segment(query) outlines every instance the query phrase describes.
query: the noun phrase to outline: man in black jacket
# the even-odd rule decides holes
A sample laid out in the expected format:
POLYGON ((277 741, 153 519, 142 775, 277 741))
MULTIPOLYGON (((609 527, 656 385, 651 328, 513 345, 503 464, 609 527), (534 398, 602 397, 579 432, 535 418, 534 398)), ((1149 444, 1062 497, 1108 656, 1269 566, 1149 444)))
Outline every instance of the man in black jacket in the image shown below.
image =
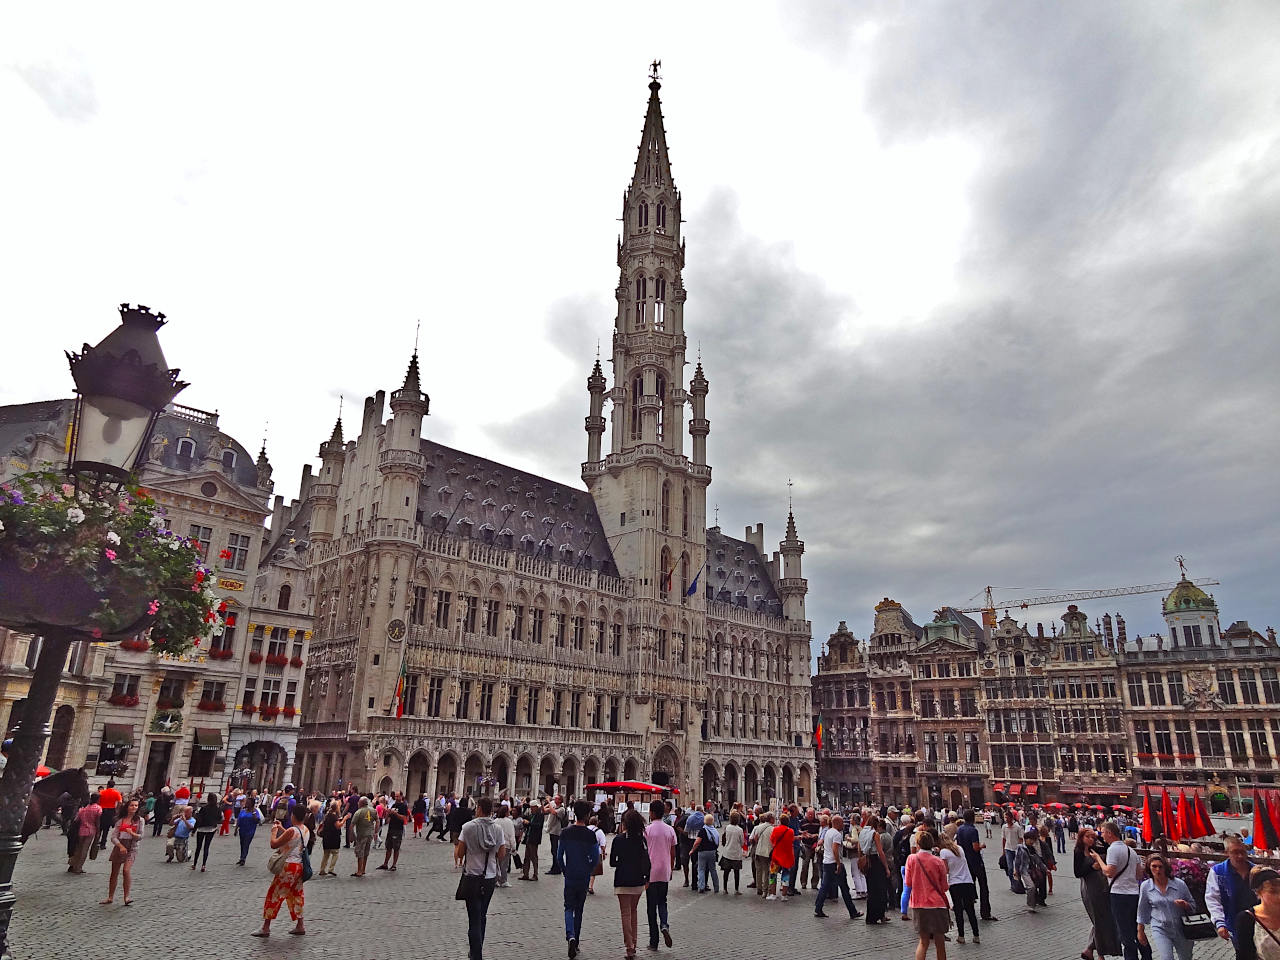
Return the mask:
POLYGON ((596 835, 587 824, 592 812, 591 802, 580 799, 573 804, 575 823, 561 832, 552 863, 564 874, 564 903, 566 934, 569 958, 575 958, 578 953, 584 907, 591 876, 600 858, 600 850, 596 835))

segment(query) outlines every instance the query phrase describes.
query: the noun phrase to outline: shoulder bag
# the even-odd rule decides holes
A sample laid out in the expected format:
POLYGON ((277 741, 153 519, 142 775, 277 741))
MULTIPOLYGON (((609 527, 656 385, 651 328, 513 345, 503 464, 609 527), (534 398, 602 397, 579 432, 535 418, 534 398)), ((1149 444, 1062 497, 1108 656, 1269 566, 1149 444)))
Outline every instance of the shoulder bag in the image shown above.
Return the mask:
POLYGON ((300 845, 300 852, 302 872, 301 873, 301 882, 305 883, 311 879, 313 875, 313 871, 307 844, 303 839, 302 834, 299 832, 298 840, 300 845))
MULTIPOLYGON (((935 891, 941 894, 946 904, 947 910, 954 909, 953 899, 949 890, 941 890, 935 882, 927 869, 921 868, 926 878, 935 891)), ((939 856, 937 859, 942 860, 939 856)), ((942 861, 945 866, 945 861, 942 861)))

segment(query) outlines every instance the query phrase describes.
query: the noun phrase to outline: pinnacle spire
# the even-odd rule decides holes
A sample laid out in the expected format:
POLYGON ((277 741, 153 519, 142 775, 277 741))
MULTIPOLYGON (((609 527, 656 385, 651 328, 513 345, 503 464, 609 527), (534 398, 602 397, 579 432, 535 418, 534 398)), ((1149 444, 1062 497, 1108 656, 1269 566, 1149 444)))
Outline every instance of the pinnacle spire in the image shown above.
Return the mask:
POLYGON ((329 442, 332 443, 343 444, 343 432, 341 415, 339 415, 335 423, 329 442))
POLYGON ((402 387, 402 391, 416 395, 421 393, 420 384, 420 375, 417 348, 416 350, 416 345, 410 361, 402 387))
POLYGON ((789 541, 799 540, 793 514, 789 509, 786 531, 786 539, 789 541))
POLYGON ((650 96, 633 178, 633 186, 648 184, 671 184, 672 180, 659 93, 661 87, 655 67, 651 67, 650 96))

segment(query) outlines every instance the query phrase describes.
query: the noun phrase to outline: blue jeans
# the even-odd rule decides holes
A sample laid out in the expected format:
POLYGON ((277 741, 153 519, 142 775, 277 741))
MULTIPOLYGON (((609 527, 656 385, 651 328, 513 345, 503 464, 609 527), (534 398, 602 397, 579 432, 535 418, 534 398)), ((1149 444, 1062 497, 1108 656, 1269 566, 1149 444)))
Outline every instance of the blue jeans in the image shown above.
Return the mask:
POLYGON ((1150 946, 1143 946, 1137 939, 1137 915, 1139 899, 1139 894, 1118 894, 1110 893, 1112 911, 1123 950, 1124 960, 1152 960, 1152 951, 1150 946))
POLYGON ((900 900, 900 914, 905 917, 909 915, 908 911, 911 889, 910 885, 906 885, 905 878, 906 868, 904 866, 900 868, 900 872, 902 879, 902 892, 900 900))
POLYGON ((833 863, 824 863, 822 867, 822 879, 814 907, 815 914, 820 912, 824 903, 829 899, 834 901, 837 897, 837 890, 842 899, 851 919, 860 916, 853 902, 848 884, 847 875, 842 863, 839 867, 833 863))
POLYGON ((240 855, 239 862, 243 864, 246 861, 250 846, 256 831, 245 831, 243 830, 239 832, 240 850, 240 855))
POLYGON ((1177 931, 1171 935, 1166 929, 1158 926, 1148 925, 1147 930, 1148 940, 1160 960, 1192 960, 1193 942, 1177 931))
POLYGON ((658 944, 659 931, 669 929, 668 914, 668 882, 662 881, 650 881, 645 892, 650 946, 656 948, 658 944))
POLYGON ((697 865, 696 888, 705 891, 708 886, 708 876, 715 892, 719 893, 719 879, 716 869, 716 849, 699 849, 697 856, 697 865))
POLYGON ((482 879, 479 892, 465 900, 468 917, 469 960, 482 960, 482 951, 487 922, 487 912, 496 882, 494 879, 482 879))
POLYGON ((588 887, 588 881, 584 879, 580 885, 570 883, 566 877, 564 892, 564 912, 565 918, 566 940, 579 939, 581 930, 583 913, 588 887))

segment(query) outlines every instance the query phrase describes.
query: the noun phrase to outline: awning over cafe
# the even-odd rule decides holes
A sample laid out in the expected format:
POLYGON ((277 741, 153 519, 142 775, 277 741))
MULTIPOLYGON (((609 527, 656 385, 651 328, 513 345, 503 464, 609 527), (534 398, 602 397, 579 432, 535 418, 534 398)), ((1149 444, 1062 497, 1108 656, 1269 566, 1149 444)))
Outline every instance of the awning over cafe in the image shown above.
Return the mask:
POLYGON ((1030 796, 1034 796, 1038 794, 1038 784, 1033 783, 1027 785, 1025 789, 1025 795, 1030 796))
POLYGON ((1016 783, 1011 784, 1007 792, 1008 796, 1017 796, 1021 794, 1022 790, 1022 784, 1016 783))
POLYGON ((1003 793, 1006 789, 1006 784, 1003 782, 998 782, 994 784, 994 791, 1003 793))
POLYGON ((221 750, 223 745, 221 732, 215 728, 205 728, 197 727, 195 730, 195 747, 199 749, 208 750, 221 750))
POLYGON ((102 739, 104 743, 120 746, 130 746, 134 744, 133 728, 132 724, 120 724, 106 723, 104 727, 102 739))

